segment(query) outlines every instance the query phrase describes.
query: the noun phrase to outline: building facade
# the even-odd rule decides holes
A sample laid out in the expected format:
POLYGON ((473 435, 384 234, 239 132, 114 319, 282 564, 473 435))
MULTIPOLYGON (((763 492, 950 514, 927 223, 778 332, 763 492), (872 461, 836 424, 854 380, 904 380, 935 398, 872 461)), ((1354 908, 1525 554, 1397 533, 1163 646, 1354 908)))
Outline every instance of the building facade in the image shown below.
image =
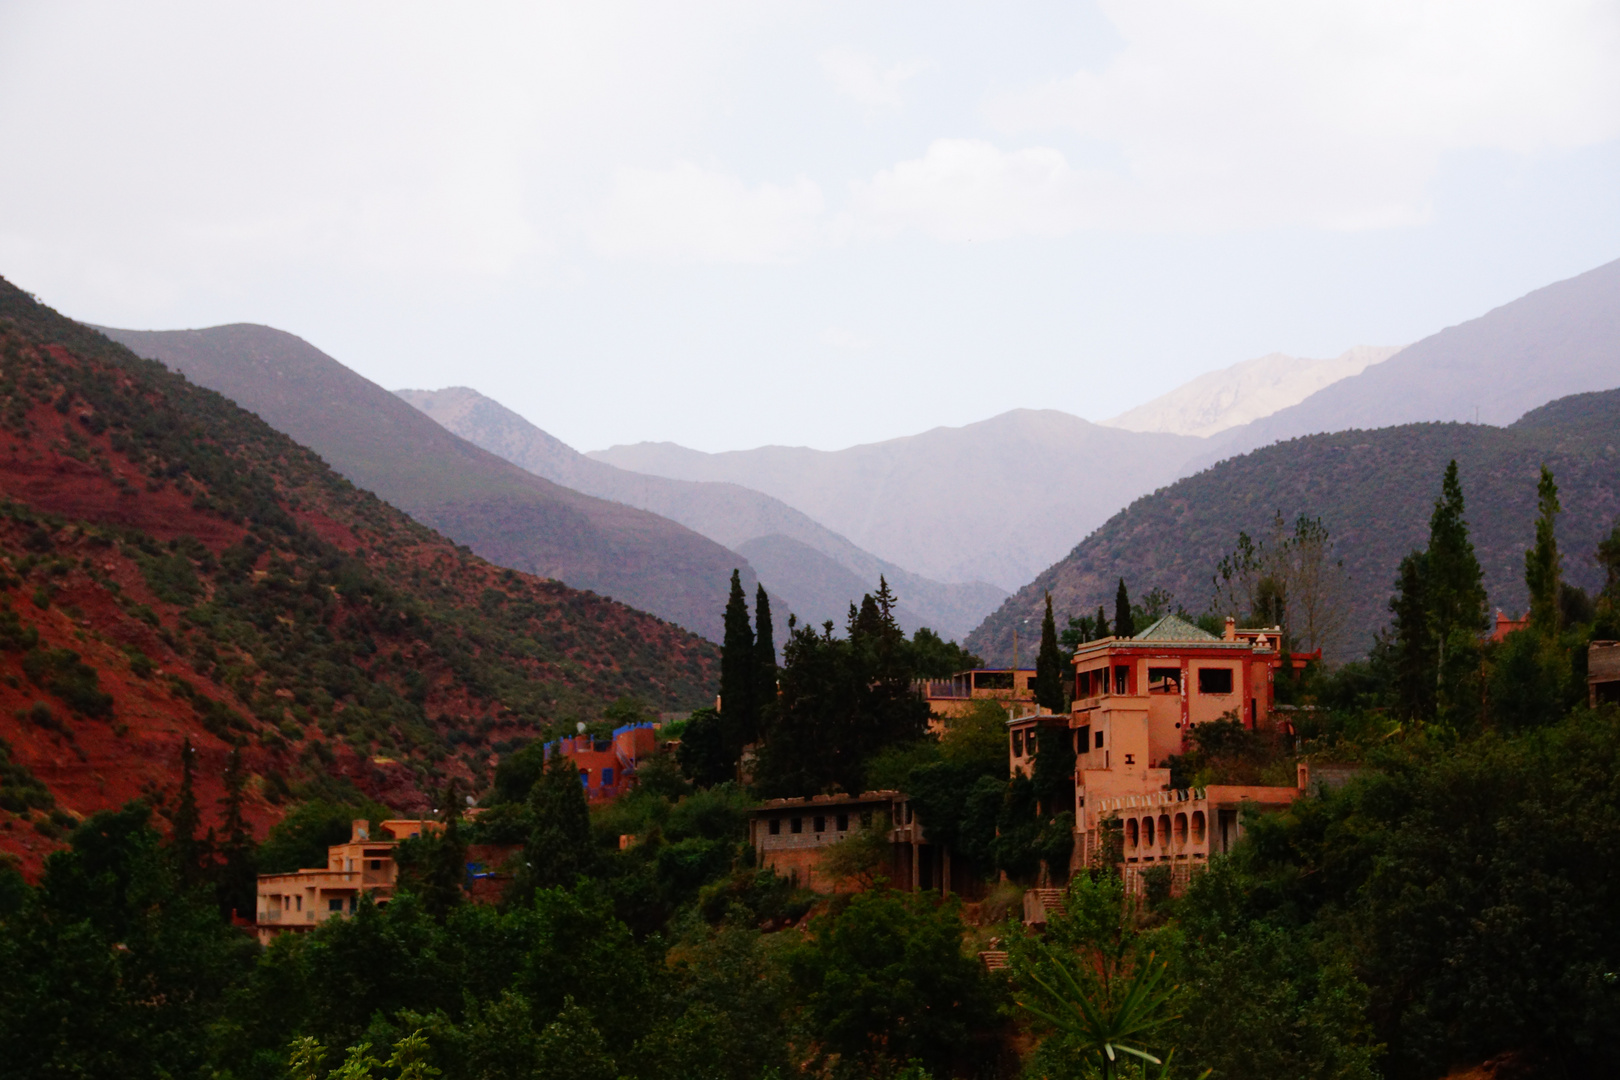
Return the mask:
POLYGON ((1280 653, 1280 628, 1239 629, 1231 619, 1219 638, 1172 614, 1130 638, 1109 637, 1080 645, 1074 653, 1074 699, 1068 716, 1029 714, 1009 721, 1009 773, 1032 773, 1041 729, 1066 728, 1075 755, 1074 786, 1075 842, 1071 870, 1104 860, 1116 863, 1131 888, 1140 887, 1140 874, 1153 867, 1168 866, 1177 888, 1214 854, 1225 853, 1243 832, 1243 812, 1289 804, 1304 787, 1226 786, 1172 790, 1169 758, 1187 752, 1191 730, 1197 725, 1227 719, 1253 730, 1287 731, 1287 722, 1273 709, 1276 671, 1292 666, 1293 658, 1280 653))
POLYGON ((545 754, 548 761, 553 754, 560 753, 576 766, 589 803, 610 801, 632 788, 639 763, 657 752, 659 723, 639 723, 616 728, 608 740, 597 740, 586 733, 546 743, 545 754))
POLYGON ((267 944, 280 932, 309 930, 329 918, 353 915, 363 894, 370 893, 378 905, 390 901, 399 871, 392 852, 397 841, 443 831, 441 822, 399 819, 382 821, 375 837, 366 819, 352 820, 350 840, 328 848, 327 866, 274 874, 262 874, 258 877, 255 927, 260 943, 267 944))
POLYGON ((911 891, 937 889, 971 894, 977 886, 960 860, 953 861, 948 847, 930 841, 910 799, 901 792, 884 790, 852 795, 844 794, 770 800, 759 805, 751 812, 750 839, 758 863, 802 887, 825 894, 856 889, 859 884, 839 880, 822 865, 831 847, 863 830, 881 829, 888 846, 888 861, 883 873, 893 887, 911 891))

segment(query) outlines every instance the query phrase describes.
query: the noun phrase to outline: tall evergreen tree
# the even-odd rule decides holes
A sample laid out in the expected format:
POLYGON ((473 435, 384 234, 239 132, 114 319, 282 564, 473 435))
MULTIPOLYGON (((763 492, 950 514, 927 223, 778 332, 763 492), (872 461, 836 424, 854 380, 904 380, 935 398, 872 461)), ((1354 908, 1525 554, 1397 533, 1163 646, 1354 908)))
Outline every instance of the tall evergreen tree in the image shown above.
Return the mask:
POLYGON ((1601 596, 1608 601, 1611 607, 1620 606, 1620 523, 1617 523, 1606 538, 1599 542, 1596 553, 1596 558, 1600 566, 1604 569, 1605 581, 1601 596))
POLYGON ((1531 627, 1546 635, 1557 636, 1562 630, 1560 597, 1561 577, 1561 561, 1555 533, 1556 519, 1561 510, 1557 486, 1549 469, 1542 465, 1538 485, 1538 516, 1535 529, 1535 544, 1525 555, 1525 577, 1530 599, 1529 617, 1531 627))
POLYGON ((1435 715, 1437 654, 1435 639, 1430 626, 1425 552, 1415 550, 1401 561, 1395 591, 1389 605, 1393 618, 1392 656, 1397 710, 1404 718, 1425 720, 1435 715))
POLYGON ((183 885, 193 887, 201 882, 206 872, 205 862, 207 854, 204 843, 200 837, 201 818, 195 795, 194 784, 195 750, 187 737, 181 751, 181 778, 174 809, 169 816, 173 832, 170 844, 178 875, 183 885))
POLYGON ((1065 688, 1066 682, 1064 657, 1059 647, 1050 591, 1045 595, 1045 611, 1043 616, 1040 647, 1037 657, 1034 687, 1036 701, 1038 705, 1055 713, 1062 712, 1067 706, 1065 688))
POLYGON ((768 594, 762 584, 757 587, 755 609, 755 627, 754 640, 756 687, 754 699, 757 719, 757 728, 752 734, 751 743, 759 738, 768 722, 767 712, 774 706, 777 693, 777 658, 774 643, 774 631, 768 594))
POLYGON ((1134 635, 1136 631, 1129 596, 1124 580, 1120 578, 1115 600, 1114 632, 1117 637, 1128 638, 1134 635))
POLYGON ((1449 462, 1431 518, 1431 529, 1425 569, 1425 589, 1436 658, 1436 717, 1456 729, 1468 729, 1477 722, 1483 688, 1479 684, 1480 636, 1489 625, 1487 601, 1482 572, 1469 536, 1456 460, 1449 462))
POLYGON ((222 863, 219 868, 216 887, 221 913, 227 917, 234 913, 248 916, 255 910, 257 870, 253 837, 242 810, 246 778, 239 747, 233 747, 223 778, 226 792, 222 801, 224 838, 221 847, 222 863))
POLYGON ((1459 632, 1470 640, 1489 627, 1487 597, 1483 584, 1483 575, 1472 544, 1464 514, 1464 501, 1456 460, 1451 460, 1443 477, 1441 496, 1436 500, 1432 516, 1426 568, 1426 587, 1432 632, 1442 647, 1459 632))
POLYGON ((1104 607, 1099 605, 1095 619, 1095 639, 1099 639, 1107 637, 1111 635, 1112 631, 1106 617, 1104 607))
POLYGON ((720 708, 725 751, 733 762, 740 759, 742 747, 758 736, 758 712, 756 700, 758 684, 755 642, 739 571, 734 570, 727 604, 725 608, 720 676, 720 708))

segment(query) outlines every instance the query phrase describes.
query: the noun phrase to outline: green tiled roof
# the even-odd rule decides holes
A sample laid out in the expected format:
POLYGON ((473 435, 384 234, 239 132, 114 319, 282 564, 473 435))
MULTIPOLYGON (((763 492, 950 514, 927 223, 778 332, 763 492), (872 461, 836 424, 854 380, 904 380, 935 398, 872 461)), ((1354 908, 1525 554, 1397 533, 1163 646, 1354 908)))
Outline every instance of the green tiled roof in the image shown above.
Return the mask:
POLYGON ((1221 639, 1176 615, 1172 614, 1163 617, 1135 635, 1131 640, 1142 641, 1183 641, 1213 642, 1221 639))

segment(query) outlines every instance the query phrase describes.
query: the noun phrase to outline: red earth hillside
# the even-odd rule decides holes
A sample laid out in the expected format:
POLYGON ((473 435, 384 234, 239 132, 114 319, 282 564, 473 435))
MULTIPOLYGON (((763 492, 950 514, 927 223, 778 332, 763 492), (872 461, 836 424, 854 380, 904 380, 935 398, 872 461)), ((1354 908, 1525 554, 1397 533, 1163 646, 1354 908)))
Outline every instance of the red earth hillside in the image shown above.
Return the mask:
POLYGON ((501 749, 598 714, 610 702, 629 695, 656 709, 688 708, 712 697, 717 653, 712 644, 661 620, 596 595, 491 566, 333 474, 319 459, 228 402, 48 311, 0 280, 0 730, 0 850, 18 857, 31 876, 75 819, 143 796, 161 808, 174 797, 184 740, 197 747, 197 794, 206 825, 218 825, 226 759, 237 746, 251 775, 247 813, 259 835, 300 794, 363 793, 403 811, 416 811, 450 779, 481 788, 501 749))

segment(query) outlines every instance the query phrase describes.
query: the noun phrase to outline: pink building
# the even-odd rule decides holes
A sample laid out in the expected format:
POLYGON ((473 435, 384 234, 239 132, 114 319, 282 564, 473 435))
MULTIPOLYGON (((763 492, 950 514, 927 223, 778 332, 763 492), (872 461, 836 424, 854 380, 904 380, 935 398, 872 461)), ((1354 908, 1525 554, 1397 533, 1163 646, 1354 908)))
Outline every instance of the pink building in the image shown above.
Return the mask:
POLYGON ((1134 888, 1143 869, 1168 865, 1178 886, 1212 855, 1226 852, 1242 833, 1241 809, 1285 805, 1297 797, 1306 780, 1294 787, 1226 786, 1172 791, 1168 758, 1185 752, 1193 726, 1229 717, 1254 730, 1273 728, 1275 671, 1293 661, 1279 652, 1280 628, 1238 629, 1231 619, 1220 638, 1172 614, 1130 638, 1109 637, 1080 645, 1074 654, 1075 696, 1068 716, 1028 715, 1009 721, 1009 768, 1014 774, 1031 772, 1041 727, 1067 727, 1075 753, 1075 868, 1105 856, 1117 859, 1128 884, 1134 888))
POLYGON ((630 790, 633 785, 638 762, 656 753, 658 746, 657 733, 659 725, 650 723, 628 725, 615 729, 608 740, 596 740, 585 733, 546 744, 546 760, 558 752, 572 761, 578 771, 589 802, 609 801, 630 790))

